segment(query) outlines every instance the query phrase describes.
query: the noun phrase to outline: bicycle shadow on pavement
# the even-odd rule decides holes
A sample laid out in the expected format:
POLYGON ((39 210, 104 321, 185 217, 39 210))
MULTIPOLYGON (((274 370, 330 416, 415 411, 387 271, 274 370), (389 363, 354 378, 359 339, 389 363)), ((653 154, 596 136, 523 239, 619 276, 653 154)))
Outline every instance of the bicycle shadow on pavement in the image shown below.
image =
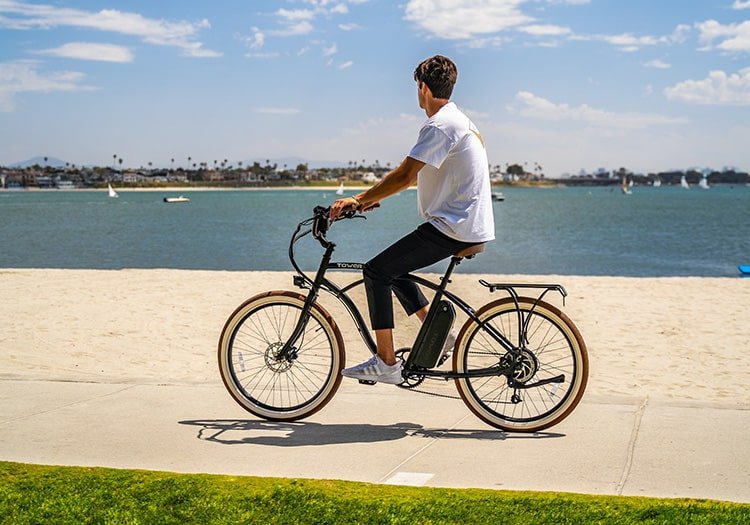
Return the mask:
POLYGON ((199 427, 197 439, 227 445, 247 444, 286 447, 385 442, 411 437, 420 437, 439 440, 456 439, 491 441, 504 441, 510 439, 544 439, 565 437, 564 434, 544 432, 525 434, 511 434, 498 430, 426 428, 418 424, 405 422, 386 425, 362 424, 324 424, 312 422, 276 422, 253 420, 189 420, 179 421, 179 424, 199 427))

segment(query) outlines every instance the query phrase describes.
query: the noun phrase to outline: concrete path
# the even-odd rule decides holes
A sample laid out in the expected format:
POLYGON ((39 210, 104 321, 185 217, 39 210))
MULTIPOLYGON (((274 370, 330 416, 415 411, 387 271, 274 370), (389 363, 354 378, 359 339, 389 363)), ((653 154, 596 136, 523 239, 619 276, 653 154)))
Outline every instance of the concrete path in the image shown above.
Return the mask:
POLYGON ((345 380, 335 399, 311 419, 295 423, 272 423, 256 419, 236 405, 222 386, 78 383, 68 382, 0 380, 0 460, 45 464, 114 467, 204 473, 332 479, 412 485, 577 492, 597 494, 707 498, 750 503, 750 407, 675 403, 642 399, 586 397, 569 419, 546 432, 533 435, 507 434, 491 429, 471 414, 460 401, 410 393, 388 385, 364 386, 345 380))

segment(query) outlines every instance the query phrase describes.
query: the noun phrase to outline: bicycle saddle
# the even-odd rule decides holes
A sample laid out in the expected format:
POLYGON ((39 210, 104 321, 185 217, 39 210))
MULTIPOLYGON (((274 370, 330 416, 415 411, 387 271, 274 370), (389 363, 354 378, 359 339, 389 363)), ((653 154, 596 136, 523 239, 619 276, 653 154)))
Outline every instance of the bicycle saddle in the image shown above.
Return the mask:
POLYGON ((473 245, 458 251, 453 255, 456 257, 471 258, 480 253, 484 251, 485 246, 484 242, 479 244, 473 245))

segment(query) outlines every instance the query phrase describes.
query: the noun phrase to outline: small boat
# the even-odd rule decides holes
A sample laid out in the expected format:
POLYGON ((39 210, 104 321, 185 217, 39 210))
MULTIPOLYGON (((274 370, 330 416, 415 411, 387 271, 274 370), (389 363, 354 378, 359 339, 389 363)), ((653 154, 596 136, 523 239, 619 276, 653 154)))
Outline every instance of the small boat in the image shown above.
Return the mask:
POLYGON ((708 183, 707 178, 708 177, 704 176, 700 179, 699 183, 699 187, 700 187, 703 189, 710 189, 710 187, 708 183))
POLYGON ((336 192, 337 195, 343 195, 344 193, 344 185, 342 181, 339 187, 336 192))
POLYGON ((627 182, 625 177, 624 179, 623 177, 621 187, 621 191, 622 193, 628 195, 633 193, 630 189, 632 186, 632 180, 629 182, 631 182, 630 186, 627 182))
POLYGON ((503 201, 506 199, 505 198, 502 192, 492 192, 492 200, 495 201, 503 201))
POLYGON ((108 196, 111 198, 118 198, 119 196, 117 192, 112 188, 111 184, 108 184, 108 196))
POLYGON ((655 179, 653 183, 653 187, 660 187, 661 185, 661 179, 657 178, 658 179, 655 179))
POLYGON ((739 264, 738 269, 743 276, 750 276, 750 265, 740 265, 739 264))
POLYGON ((166 197, 162 200, 167 203, 185 203, 190 202, 190 199, 181 195, 178 197, 166 197))
POLYGON ((680 186, 685 189, 690 189, 690 185, 689 184, 686 180, 685 176, 683 175, 681 178, 680 182, 680 186))

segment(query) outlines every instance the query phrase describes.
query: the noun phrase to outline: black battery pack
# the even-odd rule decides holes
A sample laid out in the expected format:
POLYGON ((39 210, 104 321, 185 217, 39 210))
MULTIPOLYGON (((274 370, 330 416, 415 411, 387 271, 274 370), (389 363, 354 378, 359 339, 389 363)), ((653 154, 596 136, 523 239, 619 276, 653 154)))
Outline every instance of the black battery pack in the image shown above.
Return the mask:
POLYGON ((441 355, 442 350, 455 319, 455 310, 452 304, 448 301, 443 300, 439 303, 432 316, 428 316, 421 328, 418 334, 414 345, 407 359, 407 365, 428 368, 433 368, 437 363, 441 355))

